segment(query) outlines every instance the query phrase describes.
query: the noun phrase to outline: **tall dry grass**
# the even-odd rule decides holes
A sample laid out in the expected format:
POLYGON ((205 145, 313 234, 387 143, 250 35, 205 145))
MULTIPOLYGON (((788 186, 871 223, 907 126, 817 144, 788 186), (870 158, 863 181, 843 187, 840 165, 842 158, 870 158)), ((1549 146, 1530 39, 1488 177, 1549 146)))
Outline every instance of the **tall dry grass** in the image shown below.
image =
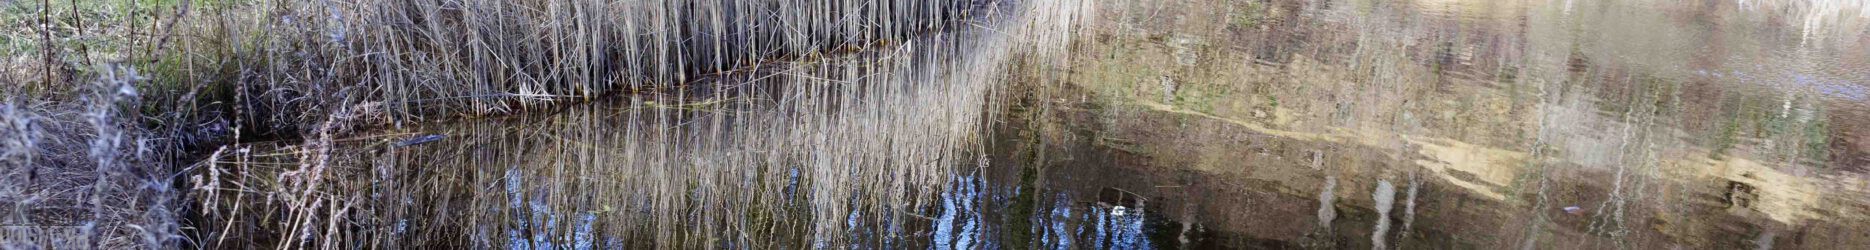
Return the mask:
MULTIPOLYGON (((127 2, 119 22, 90 22, 91 32, 65 33, 43 24, 10 31, 41 35, 46 65, 96 84, 75 98, 26 98, 62 81, 27 73, 0 77, 38 87, 9 89, 0 135, 8 147, 0 155, 9 185, 0 185, 18 219, 57 225, 82 225, 108 247, 327 248, 449 246, 509 247, 513 246, 802 247, 897 246, 911 242, 906 234, 952 172, 982 161, 975 153, 998 87, 1014 62, 1058 63, 1074 21, 1090 1, 596 1, 592 0, 456 1, 188 1, 127 2), (87 38, 117 45, 90 51, 71 44, 87 38), (420 145, 412 137, 442 139, 420 145)), ((93 17, 75 9, 70 21, 93 17)), ((71 23, 44 17, 37 24, 71 23)))
POLYGON ((244 95, 261 103, 295 103, 283 109, 310 112, 258 113, 245 119, 303 126, 299 143, 245 144, 219 149, 202 167, 204 215, 227 225, 206 227, 203 241, 216 246, 239 246, 243 239, 270 239, 277 247, 426 246, 559 246, 583 244, 677 247, 833 247, 902 244, 905 230, 956 167, 978 165, 981 156, 971 154, 1010 61, 1056 57, 1074 12, 1089 3, 1074 1, 906 1, 758 2, 434 1, 400 2, 356 1, 285 5, 291 21, 262 29, 283 33, 260 48, 313 48, 260 63, 275 72, 250 74, 268 93, 244 95), (401 147, 398 138, 428 134, 445 138, 434 144, 401 147), (881 232, 870 238, 851 238, 871 230, 881 232), (376 138, 384 129, 406 133, 376 138))

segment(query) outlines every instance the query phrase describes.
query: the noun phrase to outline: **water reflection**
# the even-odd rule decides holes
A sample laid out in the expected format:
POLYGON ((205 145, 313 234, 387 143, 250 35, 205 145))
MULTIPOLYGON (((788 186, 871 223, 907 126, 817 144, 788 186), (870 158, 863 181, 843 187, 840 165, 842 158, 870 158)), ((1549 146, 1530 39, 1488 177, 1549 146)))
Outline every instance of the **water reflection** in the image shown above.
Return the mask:
POLYGON ((982 247, 978 241, 984 223, 980 214, 981 210, 974 201, 982 197, 977 188, 980 183, 977 177, 963 177, 956 180, 955 184, 962 185, 953 185, 949 192, 945 192, 941 198, 941 212, 935 223, 933 239, 936 248, 947 249, 970 249, 982 247))
POLYGON ((1133 249, 1154 247, 1150 234, 1169 233, 1160 215, 1152 215, 1145 200, 1136 194, 1107 188, 1100 194, 1078 194, 1066 187, 1035 187, 1033 183, 993 183, 978 175, 968 175, 957 178, 952 189, 943 195, 930 237, 932 247, 939 249, 1022 248, 1069 249, 1076 247, 1090 247, 1098 249, 1133 249), (1073 197, 1104 197, 1092 200, 1081 200, 1073 197), (990 185, 1009 185, 1013 187, 986 188, 990 185), (1055 197, 1044 201, 1026 199, 1042 199, 1037 197, 1055 197), (1146 224, 1151 220, 1156 220, 1157 224, 1146 224))
MULTIPOLYGON (((1866 74, 1865 3, 1854 1, 1400 1, 1235 1, 1113 2, 1103 6, 1089 38, 1081 42, 1069 85, 1035 97, 1035 129, 1064 134, 1027 137, 1059 148, 1104 147, 1111 156, 1080 164, 1115 165, 1147 174, 1096 179, 1121 186, 1120 178, 1150 184, 1127 187, 1179 210, 1176 221, 1234 234, 1212 239, 1236 246, 1267 244, 1361 248, 1377 246, 1579 248, 1751 247, 1755 242, 1721 240, 1798 237, 1816 247, 1843 245, 1839 231, 1867 218, 1847 214, 1861 212, 1863 187, 1865 99, 1866 74), (1425 197, 1390 202, 1404 187, 1425 197), (1176 199, 1191 191, 1224 201, 1176 199), (1806 236, 1785 236, 1786 229, 1824 232, 1806 236), (1181 186, 1180 192, 1136 186, 1181 186), (1387 227, 1403 217, 1403 229, 1387 227)), ((1074 165, 1046 167, 1057 171, 1091 171, 1074 165)))
MULTIPOLYGON (((973 18, 955 29, 931 29, 910 39, 763 64, 684 80, 677 91, 642 90, 571 106, 503 117, 420 123, 356 137, 323 133, 299 145, 246 144, 256 153, 241 153, 207 170, 268 178, 229 180, 255 189, 300 194, 291 200, 255 202, 258 206, 207 207, 214 221, 267 220, 272 212, 295 218, 286 223, 246 227, 223 224, 208 230, 228 236, 281 235, 279 246, 554 248, 817 248, 926 246, 929 224, 920 211, 949 211, 948 230, 958 235, 979 234, 989 222, 976 212, 969 190, 949 191, 954 168, 978 163, 985 118, 1000 106, 992 98, 1010 73, 1011 60, 1046 60, 1047 34, 1063 31, 1037 29, 1055 24, 1053 11, 1074 11, 1070 1, 1032 3, 1008 2, 964 2, 973 18), (951 207, 930 206, 942 201, 951 207)), ((961 237, 944 246, 967 247, 990 245, 988 238, 961 237)))
POLYGON ((706 95, 642 96, 515 118, 425 125, 397 134, 429 143, 350 143, 337 150, 378 171, 353 176, 371 181, 348 190, 386 190, 364 203, 378 213, 356 220, 364 232, 391 232, 391 242, 452 245, 465 235, 473 246, 518 248, 691 247, 748 248, 1128 249, 1149 248, 1725 248, 1765 246, 1818 248, 1860 246, 1870 165, 1870 86, 1870 11, 1862 1, 1551 1, 1193 0, 1096 2, 1080 22, 1036 26, 1083 33, 1007 32, 1023 26, 995 26, 916 40, 896 51, 708 79, 706 95))

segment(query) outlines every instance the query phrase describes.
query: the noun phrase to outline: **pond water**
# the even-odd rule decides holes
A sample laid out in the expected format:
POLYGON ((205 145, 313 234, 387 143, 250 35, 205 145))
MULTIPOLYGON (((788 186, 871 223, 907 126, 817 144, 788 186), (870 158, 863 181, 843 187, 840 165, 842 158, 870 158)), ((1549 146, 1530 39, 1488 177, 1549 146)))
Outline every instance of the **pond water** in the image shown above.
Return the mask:
MULTIPOLYGON (((840 57, 711 76, 684 93, 619 97, 525 115, 405 125, 362 138, 307 138, 322 147, 254 144, 234 156, 249 164, 311 161, 334 168, 242 166, 242 176, 282 176, 332 170, 335 182, 259 184, 337 194, 356 205, 339 207, 287 200, 256 208, 207 211, 209 217, 271 216, 236 212, 272 208, 314 222, 350 224, 346 233, 319 232, 273 241, 346 241, 357 246, 471 246, 514 249, 643 247, 742 248, 1136 249, 1149 248, 1521 248, 1525 249, 1668 248, 1848 248, 1870 244, 1870 89, 1870 3, 1852 0, 1587 1, 1583 0, 1277 0, 1057 1, 1006 2, 986 21, 840 57)), ((288 229, 227 226, 209 229, 258 239, 288 229)))

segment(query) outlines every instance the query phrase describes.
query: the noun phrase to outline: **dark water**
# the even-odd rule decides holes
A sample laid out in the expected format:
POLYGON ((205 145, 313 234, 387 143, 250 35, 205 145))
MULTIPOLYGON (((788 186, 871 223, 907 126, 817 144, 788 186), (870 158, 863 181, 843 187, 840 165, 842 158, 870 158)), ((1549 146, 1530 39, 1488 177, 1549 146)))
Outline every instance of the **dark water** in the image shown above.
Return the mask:
POLYGON ((977 198, 941 203, 980 217, 941 217, 937 225, 985 225, 973 230, 936 230, 934 242, 1008 248, 1368 248, 1374 246, 1444 248, 1842 248, 1863 243, 1851 232, 1865 221, 1866 112, 1870 102, 1870 30, 1864 1, 1212 1, 1116 2, 1098 3, 1096 16, 1073 46, 1067 80, 1013 90, 993 143, 993 164, 968 172, 952 191, 977 198))
POLYGON ((1121 249, 1166 248, 1521 248, 1525 249, 1672 248, 1847 248, 1865 245, 1870 167, 1870 5, 1862 1, 1531 1, 1191 0, 1183 1, 1036 1, 1006 15, 1012 20, 908 42, 892 51, 723 77, 706 94, 628 97, 541 114, 410 126, 372 139, 324 138, 341 181, 337 192, 369 193, 355 213, 280 209, 355 224, 357 246, 463 245, 522 249, 635 247, 754 248, 1121 249))

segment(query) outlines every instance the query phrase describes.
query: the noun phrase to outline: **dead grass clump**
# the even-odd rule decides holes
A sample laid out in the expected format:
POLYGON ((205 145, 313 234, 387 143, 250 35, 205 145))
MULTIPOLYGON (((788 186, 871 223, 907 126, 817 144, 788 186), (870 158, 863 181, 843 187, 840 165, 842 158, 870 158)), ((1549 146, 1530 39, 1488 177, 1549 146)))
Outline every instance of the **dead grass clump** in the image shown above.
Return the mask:
POLYGON ((162 144, 140 128, 136 122, 122 117, 135 117, 138 97, 132 85, 140 79, 133 69, 109 66, 86 88, 78 103, 59 103, 8 95, 0 104, 0 149, 0 197, 0 223, 5 225, 10 234, 0 237, 0 246, 38 248, 54 247, 159 248, 180 246, 182 239, 176 214, 180 195, 171 189, 173 171, 160 162, 162 144))

